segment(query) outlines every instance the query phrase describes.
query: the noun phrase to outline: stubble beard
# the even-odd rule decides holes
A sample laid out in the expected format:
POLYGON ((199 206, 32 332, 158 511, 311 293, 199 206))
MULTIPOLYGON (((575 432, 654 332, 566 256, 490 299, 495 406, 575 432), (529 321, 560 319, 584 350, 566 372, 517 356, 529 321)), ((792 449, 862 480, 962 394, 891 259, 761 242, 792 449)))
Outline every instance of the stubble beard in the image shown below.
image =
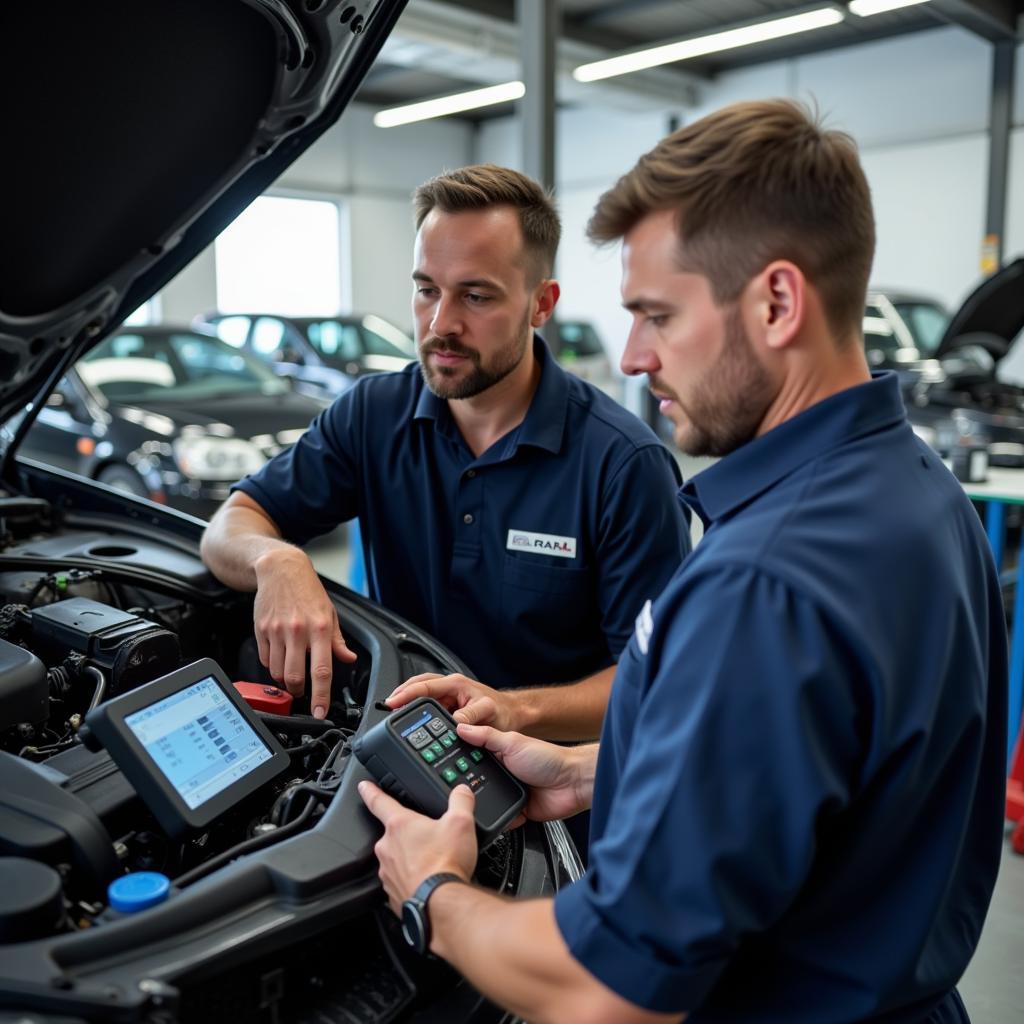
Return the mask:
POLYGON ((753 439, 773 399, 773 385, 768 373, 756 358, 752 344, 744 328, 738 307, 726 314, 725 341, 719 358, 688 395, 685 408, 676 395, 672 395, 686 419, 684 424, 676 426, 674 433, 677 446, 688 455, 721 457, 730 453, 753 439))
POLYGON ((430 337, 419 349, 420 368, 426 386, 439 398, 447 400, 457 400, 475 397, 503 380, 519 366, 525 355, 530 335, 529 313, 527 312, 516 334, 509 342, 494 353, 487 365, 483 364, 480 353, 452 339, 430 337), (470 371, 460 378, 462 367, 431 366, 428 359, 429 353, 437 351, 450 352, 467 358, 472 364, 470 371))

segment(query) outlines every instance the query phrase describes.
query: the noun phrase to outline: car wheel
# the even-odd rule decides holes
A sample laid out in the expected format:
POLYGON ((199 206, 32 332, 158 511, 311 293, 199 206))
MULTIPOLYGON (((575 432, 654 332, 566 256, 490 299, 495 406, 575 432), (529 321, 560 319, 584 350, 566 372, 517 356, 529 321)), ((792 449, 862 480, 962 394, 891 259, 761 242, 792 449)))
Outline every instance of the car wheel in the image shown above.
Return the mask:
POLYGON ((97 476, 98 481, 117 490, 137 496, 147 498, 151 496, 148 488, 140 476, 128 466, 115 464, 104 467, 97 476))

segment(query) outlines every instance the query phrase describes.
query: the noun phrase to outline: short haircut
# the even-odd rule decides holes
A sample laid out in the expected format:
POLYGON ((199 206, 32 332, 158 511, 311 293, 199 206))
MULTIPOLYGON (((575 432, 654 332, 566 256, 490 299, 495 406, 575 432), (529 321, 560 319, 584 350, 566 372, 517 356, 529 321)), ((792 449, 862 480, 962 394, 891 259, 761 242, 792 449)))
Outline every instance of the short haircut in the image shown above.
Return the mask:
POLYGON ((415 221, 417 230, 431 211, 437 209, 446 213, 481 210, 503 206, 512 207, 517 213, 523 239, 527 268, 527 277, 531 284, 551 275, 561 234, 561 223, 552 197, 534 180, 516 171, 491 164, 470 166, 442 173, 419 186, 414 193, 415 221))
POLYGON ((675 209, 680 240, 680 267, 707 276, 717 305, 736 301, 749 281, 772 260, 787 259, 797 265, 821 297, 829 328, 842 341, 860 337, 867 288, 875 245, 875 230, 870 191, 851 136, 822 127, 818 116, 794 101, 779 99, 733 104, 669 134, 600 198, 586 230, 593 241, 604 244, 621 238, 649 213, 675 209))

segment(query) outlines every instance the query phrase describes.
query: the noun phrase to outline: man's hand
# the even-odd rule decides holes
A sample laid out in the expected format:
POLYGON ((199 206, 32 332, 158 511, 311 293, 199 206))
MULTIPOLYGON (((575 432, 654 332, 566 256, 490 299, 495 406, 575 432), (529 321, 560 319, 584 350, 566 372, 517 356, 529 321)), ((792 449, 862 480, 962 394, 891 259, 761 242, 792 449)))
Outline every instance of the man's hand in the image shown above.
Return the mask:
POLYGON ((306 656, 308 651, 312 686, 311 702, 313 716, 324 718, 329 707, 332 673, 332 655, 342 662, 353 662, 357 655, 348 648, 342 635, 335 610, 307 555, 297 548, 281 547, 263 554, 255 563, 257 590, 254 605, 254 627, 260 660, 275 680, 282 684, 295 696, 303 693, 306 674, 306 656))
POLYGON ((413 894, 424 879, 437 872, 451 872, 468 881, 476 865, 478 853, 474 819, 475 796, 467 785, 459 785, 449 793, 448 810, 438 819, 433 819, 404 807, 372 782, 364 781, 359 784, 359 792, 368 809, 384 826, 384 834, 374 847, 379 863, 379 874, 392 910, 399 915, 402 902, 413 894))
POLYGON ((491 727, 460 724, 457 728, 460 737, 475 746, 486 747, 508 771, 529 787, 527 802, 522 813, 509 827, 516 827, 526 820, 547 821, 569 817, 589 807, 592 793, 592 767, 596 760, 596 745, 581 747, 565 747, 510 732, 501 732, 491 727))
POLYGON ((434 673, 424 673, 411 678, 396 688, 384 701, 390 708, 396 709, 420 697, 434 698, 451 712, 456 722, 479 725, 489 725, 504 731, 522 728, 522 723, 517 720, 514 691, 500 691, 460 674, 442 675, 434 673))

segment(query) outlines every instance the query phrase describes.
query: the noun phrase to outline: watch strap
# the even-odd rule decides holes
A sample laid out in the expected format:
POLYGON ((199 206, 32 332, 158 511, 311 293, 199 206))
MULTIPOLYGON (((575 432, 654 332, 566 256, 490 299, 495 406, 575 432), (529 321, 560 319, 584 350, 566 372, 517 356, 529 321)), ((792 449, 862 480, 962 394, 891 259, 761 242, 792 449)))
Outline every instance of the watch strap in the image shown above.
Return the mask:
POLYGON ((413 894, 412 899, 419 901, 425 906, 430 897, 439 886, 448 882, 464 882, 463 877, 451 872, 440 872, 429 876, 421 882, 413 894))

